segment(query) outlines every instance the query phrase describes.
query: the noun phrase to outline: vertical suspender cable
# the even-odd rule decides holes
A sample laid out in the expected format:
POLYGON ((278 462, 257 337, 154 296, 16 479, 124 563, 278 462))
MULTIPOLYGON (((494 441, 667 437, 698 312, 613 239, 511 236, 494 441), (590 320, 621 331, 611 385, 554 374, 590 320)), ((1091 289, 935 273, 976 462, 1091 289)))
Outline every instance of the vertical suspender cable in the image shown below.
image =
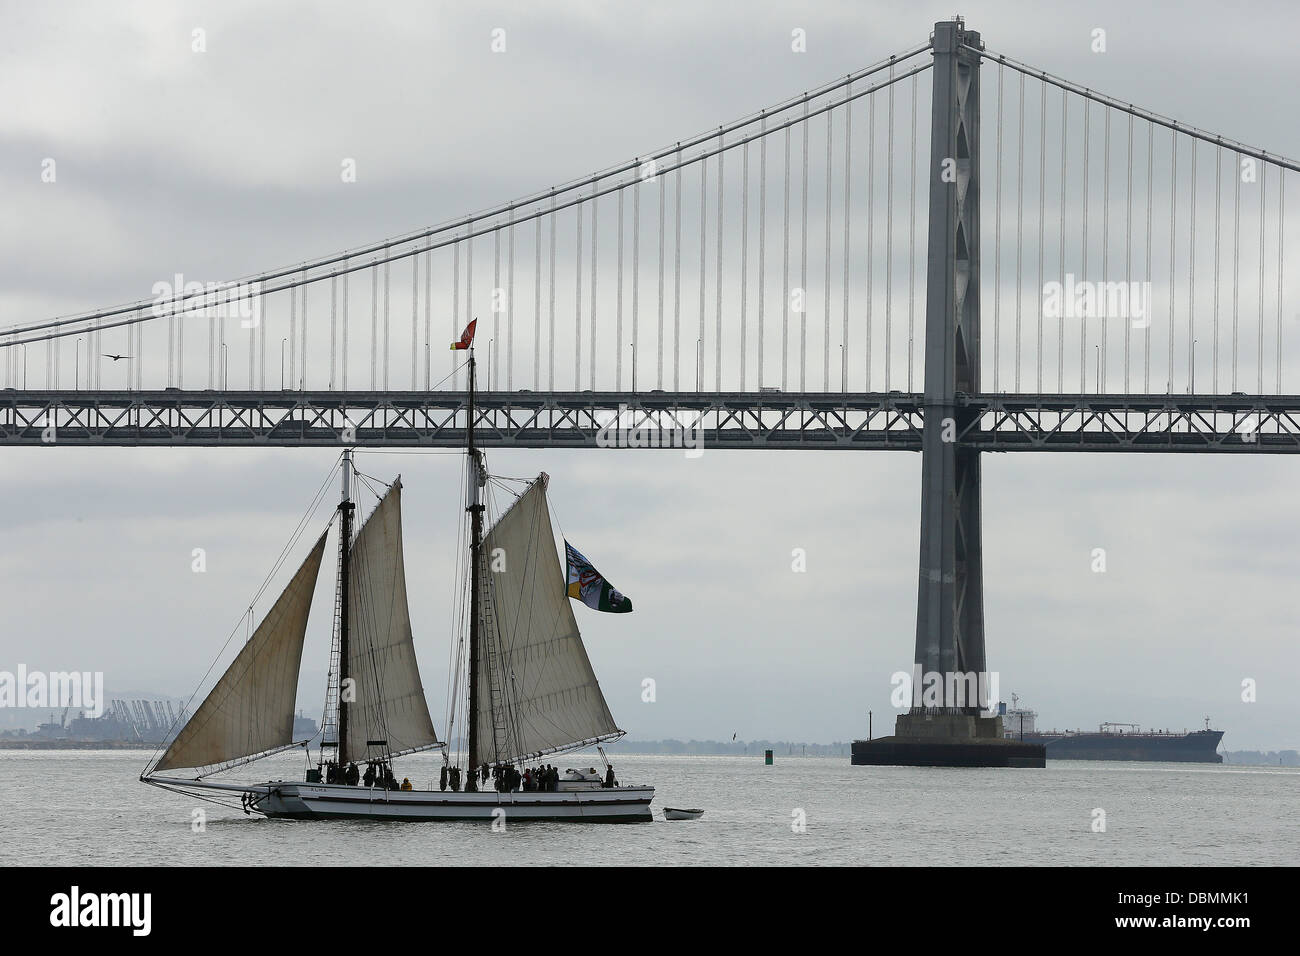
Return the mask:
POLYGON ((1023 73, 1019 75, 1018 121, 1017 201, 1016 274, 1016 283, 1014 371, 1013 381, 1016 392, 1020 390, 1021 351, 1022 345, 1021 318, 1022 314, 1023 290, 1021 282, 1022 276, 1023 241, 1023 191, 1025 147, 1024 122, 1025 78, 1023 73))
POLYGON ((992 355, 993 377, 993 390, 996 394, 1000 390, 999 367, 998 361, 1000 348, 1000 257, 1001 237, 1003 129, 1003 101, 1004 67, 999 62, 998 71, 996 114, 995 191, 994 206, 994 229, 993 252, 994 257, 993 306, 993 344, 992 355))
POLYGON ((681 259, 682 183, 683 174, 682 165, 682 153, 679 145, 676 156, 675 189, 675 227, 674 250, 674 322, 673 339, 674 343, 673 364, 673 388, 675 392, 680 390, 681 299, 681 259))
POLYGON ((758 228, 758 306, 757 325, 757 387, 762 389, 764 377, 764 345, 765 281, 765 266, 766 180, 767 176, 766 143, 766 117, 764 113, 760 121, 759 223, 758 228))
POLYGON ((1195 293, 1196 251, 1197 169, 1198 140, 1192 138, 1189 143, 1191 155, 1190 178, 1189 225, 1188 323, 1189 371, 1189 389, 1194 380, 1195 344, 1195 293))
MULTIPOLYGON (((850 265, 851 184, 852 180, 851 163, 852 135, 852 102, 847 102, 845 109, 844 207, 843 274, 843 304, 841 346, 841 392, 847 392, 847 375, 849 356, 850 265)), ((851 96, 852 83, 846 89, 846 100, 851 96)), ((761 321, 761 296, 760 298, 760 325, 761 321)))
POLYGON ((800 367, 799 386, 801 392, 806 391, 806 331, 807 297, 807 262, 808 240, 807 228, 808 216, 809 141, 808 103, 805 101, 802 121, 803 143, 803 172, 801 211, 802 220, 801 229, 801 276, 799 292, 800 304, 799 314, 800 334, 800 367))
POLYGON ((1215 207, 1214 230, 1214 266, 1212 308, 1212 392, 1218 394, 1218 369, 1219 335, 1218 325, 1220 297, 1221 218, 1222 146, 1216 146, 1214 151, 1215 163, 1215 207))
POLYGON ((875 155, 874 137, 875 131, 875 97, 871 95, 868 99, 868 159, 867 182, 867 229, 866 284, 865 295, 866 299, 865 362, 866 367, 865 390, 869 392, 871 388, 872 360, 871 350, 872 344, 874 294, 873 287, 874 261, 874 177, 875 155))
POLYGON ((637 389, 639 340, 639 243, 641 230, 639 217, 640 199, 642 181, 638 180, 632 189, 633 196, 632 251, 632 299, 631 310, 632 360, 631 371, 633 391, 637 389))
POLYGON ((592 199, 591 246, 591 279, 589 317, 590 325, 589 348, 589 386, 594 389, 596 385, 596 348, 598 269, 598 199, 592 199))
POLYGON ((1263 368, 1264 364, 1263 349, 1265 282, 1265 270, 1264 266, 1265 250, 1266 202, 1266 181, 1267 163, 1260 162, 1260 233, 1259 278, 1257 342, 1258 367, 1257 394, 1263 394, 1263 368))
POLYGON ((747 306, 748 294, 748 263, 747 258, 748 246, 749 186, 749 145, 747 141, 742 147, 742 183, 740 196, 741 202, 741 249, 739 363, 739 390, 744 391, 746 384, 747 306))
MULTIPOLYGON (((1110 171, 1111 111, 1108 107, 1104 113, 1104 129, 1103 146, 1104 150, 1103 169, 1103 195, 1102 199, 1103 211, 1102 267, 1101 277, 1103 290, 1111 278, 1109 270, 1109 203, 1110 171)), ((1105 392, 1105 374, 1107 358, 1107 328, 1109 316, 1104 306, 1099 303, 1100 341, 1097 392, 1105 392)))
POLYGON ((1283 281, 1284 263, 1284 228, 1286 219, 1285 210, 1285 179, 1287 170, 1279 166, 1278 256, 1277 275, 1277 318, 1275 362, 1276 366, 1275 379, 1275 387, 1278 394, 1282 394, 1282 346, 1283 281))
POLYGON ((425 256, 425 294, 424 298, 425 310, 425 391, 431 390, 432 321, 431 298, 432 286, 431 282, 433 262, 433 254, 431 250, 425 256))
POLYGON ((907 353, 908 357, 907 372, 907 389, 910 393, 913 389, 914 357, 914 323, 915 305, 917 297, 915 283, 916 241, 917 154, 917 79, 914 74, 911 85, 911 127, 912 149, 910 166, 909 231, 908 334, 907 353))
POLYGON ((893 247, 892 236, 894 132, 894 104, 893 67, 891 63, 889 74, 891 83, 888 89, 887 157, 886 233, 885 354, 885 390, 889 392, 891 383, 892 347, 892 251, 893 247))
POLYGON ((1169 254, 1169 335, 1167 369, 1167 391, 1173 392, 1174 327, 1176 290, 1174 285, 1176 260, 1175 250, 1176 244, 1177 178, 1177 154, 1178 150, 1177 131, 1171 132, 1171 175, 1170 196, 1171 218, 1169 254))
POLYGON ((581 306, 582 300, 583 228, 583 203, 579 202, 575 207, 575 300, 574 304, 575 316, 574 351, 575 356, 574 375, 574 391, 581 391, 581 339, 582 323, 581 306))
POLYGON ((548 389, 555 390, 555 361, 556 275, 557 220, 555 196, 552 192, 550 214, 549 270, 548 293, 549 297, 548 314, 548 389))
MULTIPOLYGON (((346 259, 344 264, 345 270, 343 277, 341 332, 341 354, 340 358, 341 374, 341 388, 346 392, 348 385, 349 317, 349 281, 350 273, 347 269, 349 263, 346 259)), ((263 386, 264 388, 264 378, 265 348, 263 342, 263 386)))
MULTIPOLYGON (((1125 283, 1131 294, 1134 287, 1132 277, 1132 210, 1133 188, 1133 129, 1134 119, 1131 113, 1128 117, 1127 143, 1126 204, 1125 251, 1125 283)), ((1130 390, 1130 353, 1131 331, 1133 323, 1133 311, 1131 306, 1124 318, 1124 393, 1128 394, 1130 390)), ((1143 295, 1145 312, 1146 303, 1143 295)))
POLYGON ((716 282, 715 349, 716 353, 715 376, 716 391, 721 391, 722 375, 722 313, 723 291, 723 233, 724 171, 723 136, 720 132, 718 142, 719 147, 718 158, 718 214, 717 219, 716 282))
POLYGON ((543 216, 539 215, 535 219, 535 231, 534 242, 535 252, 534 275, 534 349, 533 386, 534 390, 540 389, 540 347, 542 335, 541 283, 542 267, 542 224, 543 216))
POLYGON ((1234 256, 1233 271, 1232 320, 1232 368, 1231 377, 1232 391, 1237 391, 1239 313, 1238 309, 1240 273, 1240 188, 1242 172, 1242 157, 1238 152, 1234 166, 1234 225, 1233 244, 1234 256))
POLYGON ((784 147, 784 200, 783 267, 782 327, 781 350, 781 387, 784 392, 788 387, 788 329, 790 309, 790 284, 789 280, 790 264, 789 250, 790 242, 790 186, 791 126, 786 126, 784 147))
POLYGON ((507 257, 507 275, 506 298, 507 321, 506 364, 507 390, 513 390, 514 321, 515 235, 514 214, 512 210, 509 217, 510 221, 507 231, 508 252, 507 257))
MULTIPOLYGON (((1147 202, 1146 229, 1146 274, 1148 282, 1153 281, 1152 262, 1153 216, 1153 200, 1154 194, 1153 181, 1154 159, 1154 125, 1148 122, 1147 202)), ((1152 309, 1149 301, 1146 310, 1146 323, 1144 327, 1144 392, 1150 394, 1150 349, 1152 309)))
MULTIPOLYGON (((335 376, 337 352, 337 274, 333 274, 330 280, 331 325, 330 334, 330 365, 327 386, 329 390, 334 390, 336 386, 335 376)), ((251 378, 251 364, 250 366, 250 380, 251 378)))
POLYGON ((658 253, 657 316, 658 329, 657 340, 657 387, 663 389, 664 333, 664 278, 665 256, 665 185, 662 179, 656 174, 659 206, 658 253))
POLYGON ((1036 391, 1041 394, 1043 390, 1043 297, 1042 292, 1044 285, 1044 236, 1045 202, 1046 134, 1047 110, 1046 105, 1047 83, 1040 83, 1040 154, 1037 259, 1037 282, 1038 294, 1035 299, 1038 303, 1036 361, 1036 391))
MULTIPOLYGON (((1090 100, 1085 97, 1083 117, 1083 159, 1082 168, 1083 190, 1081 261, 1081 275, 1086 279, 1088 275, 1089 248, 1088 243, 1088 228, 1090 200, 1090 100)), ((1087 391, 1086 371, 1087 315, 1079 317, 1080 339, 1081 350, 1080 357, 1080 382, 1079 389, 1081 393, 1087 391)))
MULTIPOLYGON (((411 387, 414 391, 418 386, 419 320, 418 316, 419 304, 418 286, 419 272, 419 256, 411 256, 412 272, 412 303, 411 336, 411 387)), ((331 372, 334 367, 331 363, 331 372)))
MULTIPOLYGON (((1060 224, 1060 236, 1058 249, 1059 261, 1060 281, 1064 284, 1066 280, 1065 266, 1066 246, 1066 201, 1068 158, 1067 143, 1068 119, 1068 92, 1062 89, 1061 151, 1061 173, 1059 210, 1060 224)), ((1058 350, 1058 392, 1064 393, 1063 365, 1065 322, 1063 316, 1058 318, 1057 338, 1058 350)), ((1073 290, 1062 289, 1065 295, 1073 295, 1073 290)))
POLYGON ((706 255, 707 243, 706 239, 707 213, 707 157, 702 153, 700 163, 701 180, 700 185, 700 248, 699 285, 699 334, 694 358, 695 370, 696 392, 702 389, 703 368, 703 347, 705 332, 706 300, 706 255))
POLYGON ((625 190, 621 188, 618 192, 617 221, 617 231, 616 309, 616 389, 621 391, 621 384, 623 337, 623 288, 624 266, 624 200, 625 190))
POLYGON ((834 112, 832 108, 826 112, 826 173, 825 236, 823 252, 824 266, 823 294, 824 318, 823 355, 824 360, 823 379, 823 391, 830 391, 829 370, 830 366, 831 324, 831 235, 833 213, 832 208, 832 190, 833 122, 834 112))
MULTIPOLYGON (((391 351, 390 342, 391 320, 391 263, 386 261, 384 265, 384 301, 382 370, 383 368, 383 385, 386 392, 390 387, 390 365, 391 351)), ((304 340, 306 327, 305 316, 305 301, 304 304, 304 340)))

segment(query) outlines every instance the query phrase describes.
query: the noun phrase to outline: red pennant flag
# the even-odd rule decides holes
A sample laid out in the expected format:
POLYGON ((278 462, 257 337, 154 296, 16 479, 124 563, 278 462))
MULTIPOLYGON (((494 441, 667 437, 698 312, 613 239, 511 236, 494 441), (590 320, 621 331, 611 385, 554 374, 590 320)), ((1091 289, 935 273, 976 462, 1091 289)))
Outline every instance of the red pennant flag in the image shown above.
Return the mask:
POLYGON ((457 350, 468 349, 471 345, 475 332, 477 320, 475 319, 468 324, 463 332, 459 341, 451 344, 451 350, 457 350))

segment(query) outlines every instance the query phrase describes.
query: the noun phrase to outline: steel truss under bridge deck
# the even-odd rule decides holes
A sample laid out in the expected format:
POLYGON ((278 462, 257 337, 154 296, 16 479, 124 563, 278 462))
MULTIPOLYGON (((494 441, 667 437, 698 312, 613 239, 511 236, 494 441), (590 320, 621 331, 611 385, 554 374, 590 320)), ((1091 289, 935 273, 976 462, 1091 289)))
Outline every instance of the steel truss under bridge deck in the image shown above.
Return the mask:
MULTIPOLYGON (((173 390, 137 392, 0 391, 0 445, 325 447, 330 446, 463 448, 466 397, 460 392, 278 392, 183 391, 173 390)), ((707 448, 804 448, 920 451, 925 412, 925 397, 918 393, 764 393, 488 392, 476 395, 476 438, 484 447, 569 447, 680 448, 685 444, 707 448)), ((951 429, 954 440, 983 451, 1064 451, 1300 453, 1300 395, 958 395, 958 406, 975 410, 967 425, 951 429)))

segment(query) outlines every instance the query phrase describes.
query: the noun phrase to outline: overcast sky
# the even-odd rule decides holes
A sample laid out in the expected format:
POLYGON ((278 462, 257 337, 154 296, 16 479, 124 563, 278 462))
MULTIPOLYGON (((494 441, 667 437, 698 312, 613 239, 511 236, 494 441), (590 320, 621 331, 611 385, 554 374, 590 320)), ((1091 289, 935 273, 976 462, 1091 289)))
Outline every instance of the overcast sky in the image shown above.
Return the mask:
MULTIPOLYGON (((240 276, 422 227, 609 166, 755 111, 922 42, 951 7, 934 3, 457 5, 0 3, 0 326, 135 299, 176 271, 205 280, 240 276), (340 182, 341 158, 357 159, 358 182, 340 182), (57 183, 40 182, 44 159, 57 159, 57 183), (807 30, 807 53, 790 51, 794 28, 807 30), (492 29, 506 29, 506 53, 491 52, 492 29), (206 52, 193 53, 193 30, 205 30, 206 52)), ((628 617, 575 610, 616 720, 634 737, 846 740, 891 727, 890 674, 910 669, 915 627, 920 456, 898 453, 708 451, 695 461, 671 451, 492 451, 493 471, 515 477, 550 472, 553 506, 565 533, 637 606, 628 617), (790 570, 794 548, 806 549, 807 573, 790 570), (657 701, 642 702, 643 679, 656 680, 657 701)), ((1230 749, 1300 747, 1296 591, 1300 461, 1286 456, 985 455, 983 499, 987 661, 1048 727, 1089 727, 1108 720, 1183 728, 1210 716, 1230 749), (1241 702, 1242 680, 1258 681, 1258 702, 1241 702), (1093 573, 1093 549, 1106 549, 1107 572, 1093 573)), ((334 450, 70 449, 8 448, 0 457, 0 669, 104 670, 110 690, 188 694, 228 635, 337 456, 334 450), (206 549, 207 572, 192 573, 193 548, 206 549)), ((990 47, 1153 110, 1286 156, 1300 155, 1288 94, 1300 81, 1288 5, 979 4, 961 11, 990 47), (1094 29, 1106 29, 1107 53, 1092 52, 1094 29)), ((412 615, 436 725, 443 730, 454 539, 461 512, 458 455, 363 453, 358 467, 384 479, 403 473, 412 615)), ((322 698, 329 601, 317 599, 299 703, 315 716, 322 698)))

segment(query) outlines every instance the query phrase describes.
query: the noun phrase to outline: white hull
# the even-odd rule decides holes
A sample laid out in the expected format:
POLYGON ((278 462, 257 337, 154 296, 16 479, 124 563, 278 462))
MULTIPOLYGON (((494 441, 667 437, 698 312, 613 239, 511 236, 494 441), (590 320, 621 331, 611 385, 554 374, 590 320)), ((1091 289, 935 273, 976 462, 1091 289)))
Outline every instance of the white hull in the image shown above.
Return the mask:
POLYGON ((290 782, 265 783, 265 793, 257 796, 252 807, 270 817, 303 819, 454 820, 496 821, 503 812, 506 822, 521 820, 558 820, 589 822, 636 822, 652 820, 650 805, 654 795, 654 787, 622 787, 563 790, 552 792, 512 792, 396 791, 356 786, 290 782))

